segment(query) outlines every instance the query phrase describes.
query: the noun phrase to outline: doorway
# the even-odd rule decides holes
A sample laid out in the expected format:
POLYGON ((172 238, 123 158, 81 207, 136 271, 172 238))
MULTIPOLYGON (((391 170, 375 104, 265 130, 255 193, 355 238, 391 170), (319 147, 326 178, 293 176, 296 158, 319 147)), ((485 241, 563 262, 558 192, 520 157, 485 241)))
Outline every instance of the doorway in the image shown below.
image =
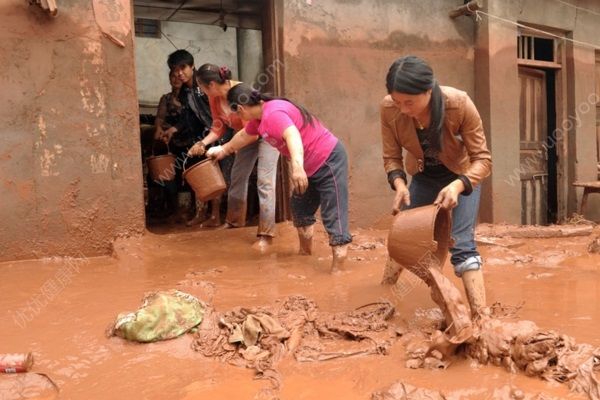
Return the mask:
MULTIPOLYGON (((136 70, 140 115, 142 148, 150 152, 153 147, 149 142, 153 142, 154 122, 160 97, 170 91, 166 59, 171 52, 180 49, 188 50, 194 57, 196 68, 205 63, 228 66, 232 70, 234 79, 249 83, 275 94, 283 93, 283 70, 281 61, 281 34, 282 0, 180 0, 176 1, 158 0, 134 0, 134 14, 136 29, 136 70)), ((277 186, 277 221, 285 220, 288 215, 287 175, 284 163, 280 161, 277 186)), ((252 173, 248 194, 248 223, 252 224, 257 218, 259 210, 256 187, 256 174, 252 173)), ((145 178, 145 196, 147 208, 147 225, 159 226, 161 232, 162 219, 148 219, 148 212, 155 192, 160 193, 161 188, 150 188, 145 178)), ((227 201, 224 196, 221 207, 223 216, 227 201)), ((178 189, 189 197, 190 188, 178 189)), ((227 170, 222 170, 227 177, 227 170)))
POLYGON ((566 213, 566 197, 562 191, 568 184, 564 170, 566 164, 567 144, 557 130, 558 122, 564 115, 565 105, 562 94, 565 86, 564 53, 562 42, 551 36, 546 36, 523 28, 519 31, 517 51, 518 65, 518 76, 520 89, 519 110, 521 204, 521 223, 525 225, 544 225, 557 222, 564 218, 566 213))

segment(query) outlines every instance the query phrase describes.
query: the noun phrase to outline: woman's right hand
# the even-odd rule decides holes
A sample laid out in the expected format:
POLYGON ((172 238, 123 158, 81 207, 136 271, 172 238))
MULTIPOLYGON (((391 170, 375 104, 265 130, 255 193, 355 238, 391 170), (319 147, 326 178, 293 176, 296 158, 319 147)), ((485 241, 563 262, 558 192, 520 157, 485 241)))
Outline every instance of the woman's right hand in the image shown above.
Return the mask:
POLYGON ((220 145, 209 148, 206 152, 206 156, 211 159, 216 160, 221 160, 228 156, 223 146, 220 145))
POLYGON ((308 187, 308 178, 303 166, 298 165, 292 166, 291 177, 292 188, 295 193, 300 195, 305 193, 308 187))
POLYGON ((392 215, 395 215, 401 211, 403 205, 410 206, 410 194, 408 189, 404 181, 400 178, 395 178, 394 185, 396 189, 396 192, 392 207, 392 215))

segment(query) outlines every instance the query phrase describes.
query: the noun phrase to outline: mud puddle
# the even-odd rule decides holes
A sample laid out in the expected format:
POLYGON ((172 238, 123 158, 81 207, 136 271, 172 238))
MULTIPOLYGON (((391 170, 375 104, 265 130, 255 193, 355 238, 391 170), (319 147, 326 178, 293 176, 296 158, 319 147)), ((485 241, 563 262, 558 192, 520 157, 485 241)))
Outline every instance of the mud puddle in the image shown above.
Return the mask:
MULTIPOLYGON (((269 398, 268 382, 253 380, 254 372, 205 358, 191 349, 192 334, 167 342, 139 345, 104 336, 105 329, 119 312, 136 309, 144 292, 176 288, 200 296, 213 296, 212 303, 217 310, 225 310, 242 305, 248 307, 265 305, 290 295, 299 294, 314 299, 322 310, 329 312, 349 311, 362 305, 387 299, 396 306, 395 324, 407 327, 417 311, 434 308, 427 287, 407 274, 394 289, 379 286, 387 251, 381 244, 388 232, 376 230, 356 230, 355 242, 364 245, 351 248, 345 271, 336 275, 329 275, 330 252, 324 232, 318 230, 315 253, 312 257, 298 256, 295 232, 289 224, 282 224, 271 254, 260 255, 248 249, 254 240, 255 228, 220 231, 148 234, 143 238, 115 243, 115 257, 93 258, 82 260, 58 259, 0 264, 0 327, 0 353, 33 351, 36 359, 33 371, 47 373, 61 389, 61 399, 137 398, 142 399, 269 398), (208 287, 199 281, 208 281, 215 285, 208 287)), ((600 318, 600 255, 587 253, 588 237, 575 237, 567 239, 518 239, 525 244, 511 249, 521 256, 533 255, 534 259, 520 265, 514 263, 501 246, 480 246, 482 256, 496 261, 484 267, 489 303, 500 301, 505 304, 523 304, 518 317, 534 321, 541 328, 555 329, 575 338, 577 342, 600 346, 600 338, 597 334, 600 318), (544 251, 573 251, 550 268, 538 262, 544 251)), ((400 380, 415 386, 439 390, 449 393, 466 393, 464 398, 484 398, 496 388, 509 384, 531 393, 542 393, 561 398, 586 398, 571 393, 563 386, 508 372, 499 367, 479 366, 467 359, 455 361, 446 371, 410 370, 404 367, 406 359, 404 350, 398 342, 390 350, 390 354, 321 362, 299 363, 292 359, 284 359, 278 366, 284 381, 278 394, 281 399, 306 399, 329 398, 368 399, 373 392, 400 380)), ((52 398, 46 387, 15 395, 8 376, 0 376, 1 399, 24 398, 52 398)), ((461 285, 446 265, 443 272, 459 289, 461 285)))

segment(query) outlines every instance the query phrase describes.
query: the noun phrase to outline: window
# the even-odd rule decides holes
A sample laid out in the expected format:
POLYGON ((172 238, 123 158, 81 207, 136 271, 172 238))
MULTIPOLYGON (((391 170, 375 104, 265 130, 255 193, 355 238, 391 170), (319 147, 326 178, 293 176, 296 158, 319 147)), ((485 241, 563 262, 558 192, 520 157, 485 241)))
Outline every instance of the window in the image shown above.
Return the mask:
POLYGON ((157 38, 161 38, 161 26, 159 20, 146 19, 140 18, 135 18, 135 33, 137 37, 157 38))
POLYGON ((555 45, 553 39, 531 36, 522 34, 518 36, 518 43, 517 50, 519 59, 527 59, 532 60, 554 62, 555 58, 554 49, 555 45))

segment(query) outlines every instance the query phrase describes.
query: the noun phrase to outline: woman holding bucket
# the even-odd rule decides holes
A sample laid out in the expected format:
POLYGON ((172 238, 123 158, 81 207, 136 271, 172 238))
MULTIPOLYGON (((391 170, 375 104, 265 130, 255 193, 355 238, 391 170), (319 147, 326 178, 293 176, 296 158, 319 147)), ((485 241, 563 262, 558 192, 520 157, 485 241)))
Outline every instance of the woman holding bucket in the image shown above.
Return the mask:
MULTIPOLYGON (((231 182, 228 192, 228 197, 226 223, 228 227, 244 227, 246 222, 248 182, 254 166, 258 161, 257 170, 257 188, 260 213, 256 247, 263 252, 270 245, 275 234, 276 178, 279 155, 278 151, 261 139, 241 149, 236 154, 231 174, 231 182)), ((241 118, 231 110, 227 101, 227 95, 230 89, 242 82, 231 80, 232 75, 230 69, 212 64, 204 64, 197 70, 197 76, 200 87, 208 95, 213 119, 213 123, 209 134, 190 149, 189 154, 194 155, 201 155, 205 153, 207 147, 220 138, 228 127, 233 128, 236 132, 244 128, 244 124, 241 118)))
POLYGON ((329 236, 329 243, 332 249, 333 259, 331 266, 332 272, 342 266, 347 254, 347 246, 352 240, 348 225, 348 170, 347 155, 341 142, 311 114, 303 107, 283 98, 275 98, 253 89, 245 84, 239 84, 230 89, 227 95, 229 106, 243 119, 249 121, 244 129, 237 133, 231 141, 224 145, 209 149, 207 155, 212 158, 221 159, 256 141, 259 136, 285 156, 291 159, 291 181, 294 192, 291 201, 291 205, 294 224, 297 228, 300 245, 300 254, 312 254, 313 225, 316 221, 315 214, 320 205, 322 219, 329 236))
POLYGON ((481 181, 490 174, 491 156, 487 147, 481 119, 473 102, 465 92, 438 84, 429 65, 423 60, 413 55, 397 59, 391 66, 386 77, 387 96, 383 100, 380 108, 384 166, 389 183, 396 194, 392 206, 394 215, 402 209, 417 207, 433 203, 452 210, 452 236, 455 243, 450 249, 455 274, 462 279, 472 312, 477 313, 486 303, 481 259, 474 240, 474 232, 479 206, 481 181), (406 171, 412 176, 411 185, 407 187, 406 171), (407 151, 405 162, 402 154, 403 148, 407 151))

